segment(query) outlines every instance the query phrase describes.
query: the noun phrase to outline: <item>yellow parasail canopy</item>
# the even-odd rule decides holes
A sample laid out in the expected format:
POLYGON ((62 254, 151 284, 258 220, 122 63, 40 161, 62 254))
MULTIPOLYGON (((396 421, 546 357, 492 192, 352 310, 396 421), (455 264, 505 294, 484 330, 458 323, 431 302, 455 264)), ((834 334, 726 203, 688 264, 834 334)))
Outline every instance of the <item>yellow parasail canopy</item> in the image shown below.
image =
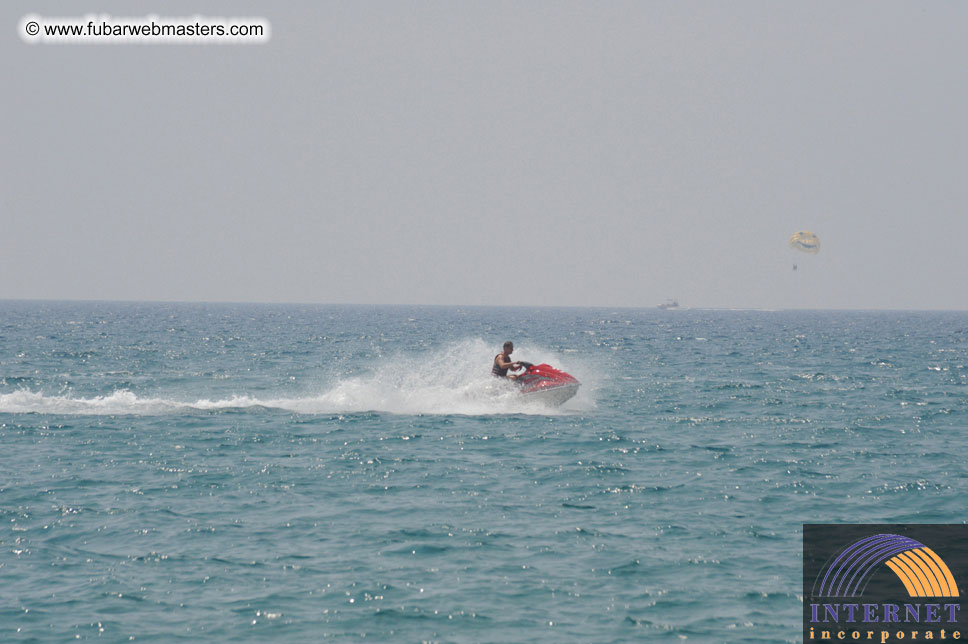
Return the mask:
POLYGON ((804 252, 812 254, 817 254, 820 250, 820 240, 814 233, 807 231, 799 231, 792 235, 789 242, 791 248, 804 252))

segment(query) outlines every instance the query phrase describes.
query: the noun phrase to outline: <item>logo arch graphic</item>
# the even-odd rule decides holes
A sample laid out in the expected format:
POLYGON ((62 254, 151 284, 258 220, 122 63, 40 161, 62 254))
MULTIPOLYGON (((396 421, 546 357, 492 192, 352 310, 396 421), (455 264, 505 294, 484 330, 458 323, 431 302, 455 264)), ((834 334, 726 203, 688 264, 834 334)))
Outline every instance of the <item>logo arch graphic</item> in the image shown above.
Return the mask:
POLYGON ((934 551, 914 539, 894 534, 877 534, 857 541, 843 549, 820 573, 814 585, 815 597, 856 597, 862 595, 870 578, 880 565, 885 565, 892 570, 903 584, 910 597, 959 597, 959 591, 949 568, 934 551))

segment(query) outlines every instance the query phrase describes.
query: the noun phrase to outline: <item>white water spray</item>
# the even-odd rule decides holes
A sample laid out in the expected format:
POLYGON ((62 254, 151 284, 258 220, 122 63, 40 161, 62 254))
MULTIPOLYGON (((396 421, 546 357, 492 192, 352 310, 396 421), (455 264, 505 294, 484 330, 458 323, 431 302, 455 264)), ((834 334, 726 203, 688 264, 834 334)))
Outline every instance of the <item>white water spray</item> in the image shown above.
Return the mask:
POLYGON ((184 400, 159 394, 151 397, 141 397, 127 390, 118 390, 109 395, 86 398, 51 396, 28 390, 21 390, 0 395, 0 413, 39 413, 73 415, 161 415, 191 411, 214 411, 230 409, 267 408, 309 414, 380 412, 413 415, 481 415, 514 414, 554 415, 586 411, 595 408, 587 384, 592 375, 571 357, 566 361, 552 352, 533 346, 516 347, 514 357, 537 363, 545 362, 569 371, 586 384, 575 398, 561 407, 551 407, 523 398, 511 382, 493 378, 490 374, 491 363, 498 350, 478 338, 454 343, 434 353, 402 354, 377 363, 365 375, 336 378, 318 394, 295 398, 256 397, 243 393, 220 399, 184 400))

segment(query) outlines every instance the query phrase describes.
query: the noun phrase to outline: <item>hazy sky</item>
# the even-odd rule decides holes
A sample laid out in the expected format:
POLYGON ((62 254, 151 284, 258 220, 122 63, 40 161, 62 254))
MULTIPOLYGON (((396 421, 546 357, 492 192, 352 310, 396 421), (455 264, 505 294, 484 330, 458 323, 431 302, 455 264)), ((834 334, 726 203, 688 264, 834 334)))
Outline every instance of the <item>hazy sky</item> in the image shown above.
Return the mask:
POLYGON ((694 307, 968 309, 965 248, 968 237, 968 2, 859 2, 825 1, 454 2, 49 2, 3 2, 0 59, 4 77, 0 221, 0 298, 522 305, 654 306, 669 297, 694 307), (266 45, 28 45, 18 36, 18 21, 29 12, 50 17, 105 13, 117 16, 263 16, 272 24, 272 40, 266 45), (813 230, 823 241, 820 255, 798 254, 786 245, 792 232, 813 230))

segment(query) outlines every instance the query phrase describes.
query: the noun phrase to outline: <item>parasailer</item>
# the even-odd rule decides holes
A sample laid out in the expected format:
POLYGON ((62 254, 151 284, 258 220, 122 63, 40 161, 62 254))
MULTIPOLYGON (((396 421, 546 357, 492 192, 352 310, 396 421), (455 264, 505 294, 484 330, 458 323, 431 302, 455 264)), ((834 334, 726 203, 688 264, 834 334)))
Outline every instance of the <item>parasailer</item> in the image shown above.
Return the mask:
MULTIPOLYGON (((798 231, 792 235, 789 241, 790 247, 798 251, 811 254, 818 254, 820 250, 820 240, 814 233, 807 231, 798 231)), ((795 262, 793 265, 793 271, 797 271, 798 267, 795 262)))

